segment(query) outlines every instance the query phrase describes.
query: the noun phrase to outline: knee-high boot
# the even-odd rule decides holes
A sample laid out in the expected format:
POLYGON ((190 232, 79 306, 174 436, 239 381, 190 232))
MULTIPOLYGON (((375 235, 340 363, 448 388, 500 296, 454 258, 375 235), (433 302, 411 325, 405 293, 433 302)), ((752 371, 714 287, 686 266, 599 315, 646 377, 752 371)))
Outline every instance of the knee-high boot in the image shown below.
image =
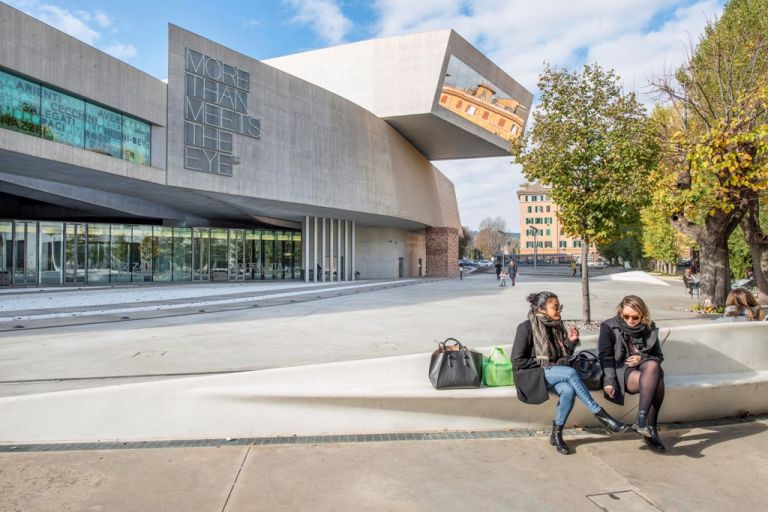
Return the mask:
POLYGON ((555 446, 558 452, 565 455, 571 453, 567 445, 564 441, 562 435, 563 425, 558 425, 553 420, 553 425, 552 432, 550 437, 550 441, 551 445, 555 446))

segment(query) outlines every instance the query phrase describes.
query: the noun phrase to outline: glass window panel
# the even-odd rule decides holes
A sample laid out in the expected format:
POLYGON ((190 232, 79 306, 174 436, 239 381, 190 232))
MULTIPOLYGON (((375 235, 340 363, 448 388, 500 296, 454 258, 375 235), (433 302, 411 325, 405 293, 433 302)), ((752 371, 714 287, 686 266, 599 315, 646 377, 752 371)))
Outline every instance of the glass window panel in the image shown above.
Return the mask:
MULTIPOLYGON (((303 249, 302 236, 301 232, 293 232, 293 270, 292 274, 294 279, 301 279, 303 276, 303 249)), ((343 242, 342 244, 342 252, 344 249, 343 242)))
POLYGON ((173 228, 169 227, 153 227, 154 239, 153 262, 152 264, 153 274, 152 280, 155 281, 167 282, 172 280, 172 266, 174 241, 173 236, 173 228))
POLYGON ((212 279, 216 281, 226 281, 228 278, 229 265, 228 260, 228 229, 224 228, 211 228, 211 248, 210 257, 212 273, 212 279))
POLYGON ((40 285, 59 285, 63 283, 63 257, 64 227, 62 223, 46 222, 40 222, 40 285))
POLYGON ((86 261, 85 252, 85 224, 66 224, 65 229, 65 276, 64 274, 65 283, 80 284, 84 283, 85 279, 85 265, 86 261))
POLYGON ((111 274, 110 278, 111 282, 131 282, 131 277, 132 225, 111 225, 111 274))
POLYGON ((42 136, 46 139, 82 148, 84 144, 85 102, 81 100, 43 86, 42 91, 42 108, 41 112, 42 136))
POLYGON ((14 241, 15 249, 15 268, 13 280, 14 284, 38 284, 38 247, 37 222, 14 221, 15 231, 14 241))
POLYGON ((153 227, 146 225, 134 225, 132 233, 131 254, 131 270, 133 282, 148 282, 152 281, 153 270, 152 263, 156 256, 156 245, 153 234, 153 227))
POLYGON ((245 238, 243 229, 229 229, 229 253, 228 257, 229 271, 229 280, 240 280, 244 279, 244 240, 245 238))
POLYGON ((122 115, 86 102, 85 146, 85 149, 118 158, 122 158, 122 115))
POLYGON ((6 286, 11 284, 11 273, 13 266, 13 260, 12 256, 13 252, 12 241, 13 243, 12 222, 10 221, 0 221, 0 286, 6 286))
POLYGON ((87 228, 87 283, 104 283, 109 282, 110 257, 109 250, 110 228, 109 224, 89 224, 87 228))
POLYGON ((261 230, 246 230, 245 257, 245 279, 249 280, 262 279, 261 254, 261 230))
POLYGON ((194 228, 193 245, 193 280, 204 280, 206 281, 210 279, 210 230, 207 228, 194 228))
POLYGON ((40 103, 41 87, 37 84, 4 72, 0 70, 0 126, 21 132, 36 135, 41 135, 40 112, 40 103))
POLYGON ((145 165, 150 165, 151 128, 149 124, 123 115, 123 159, 145 165))
POLYGON ((188 281, 192 279, 192 228, 173 228, 173 254, 172 269, 174 281, 188 281))
POLYGON ((277 279, 279 264, 279 260, 277 262, 275 246, 276 240, 275 231, 269 230, 264 230, 262 233, 262 257, 263 273, 264 279, 277 279))
POLYGON ((507 141, 516 139, 521 130, 528 111, 518 102, 496 85, 488 80, 469 66, 454 56, 450 56, 441 93, 448 100, 440 102, 441 107, 451 111, 479 127, 507 141), (482 109, 483 115, 479 117, 474 115, 482 109))

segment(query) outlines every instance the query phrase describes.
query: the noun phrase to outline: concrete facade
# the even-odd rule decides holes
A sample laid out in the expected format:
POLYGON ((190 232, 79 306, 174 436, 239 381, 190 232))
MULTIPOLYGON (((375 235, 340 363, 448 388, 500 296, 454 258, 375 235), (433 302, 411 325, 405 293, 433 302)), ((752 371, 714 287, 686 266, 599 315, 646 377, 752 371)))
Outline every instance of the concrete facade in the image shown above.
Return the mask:
MULTIPOLYGON (((326 88, 322 79, 305 80, 175 26, 169 26, 169 67, 167 84, 6 5, 0 4, 0 70, 133 117, 151 125, 151 163, 146 166, 0 127, 0 192, 6 200, 0 218, 81 222, 107 218, 112 222, 169 226, 268 227, 306 231, 307 219, 331 219, 354 226, 345 240, 349 245, 345 278, 354 278, 354 271, 369 278, 425 275, 429 266, 425 242, 425 228, 461 228, 453 183, 429 162, 435 153, 424 149, 440 140, 440 133, 419 132, 409 120, 405 130, 396 120, 403 116, 412 120, 427 112, 431 123, 449 111, 433 114, 440 74, 448 59, 448 50, 466 60, 476 59, 475 67, 509 86, 511 79, 451 30, 376 42, 374 48, 396 48, 399 56, 413 55, 392 68, 392 63, 362 58, 355 46, 328 49, 357 72, 352 77, 362 95, 354 98, 326 88), (189 147, 199 155, 195 136, 185 133, 192 111, 202 134, 210 103, 204 103, 206 111, 190 109, 190 51, 211 59, 212 65, 236 70, 249 80, 243 82, 241 107, 259 127, 258 137, 233 134, 226 161, 234 162, 226 174, 189 169, 189 147), (400 85, 387 96, 378 85, 381 75, 400 85), (403 90, 417 82, 420 92, 403 104, 403 90)), ((454 135, 472 135, 462 157, 473 156, 489 144, 474 126, 445 124, 454 135)), ((201 71, 200 88, 216 86, 201 71)), ((326 252, 318 257, 320 261, 332 261, 330 239, 326 252)), ((446 265, 434 265, 429 275, 450 275, 436 271, 446 265)), ((312 255, 303 262, 304 270, 312 268, 312 255)), ((226 115, 214 106, 217 115, 226 115)))

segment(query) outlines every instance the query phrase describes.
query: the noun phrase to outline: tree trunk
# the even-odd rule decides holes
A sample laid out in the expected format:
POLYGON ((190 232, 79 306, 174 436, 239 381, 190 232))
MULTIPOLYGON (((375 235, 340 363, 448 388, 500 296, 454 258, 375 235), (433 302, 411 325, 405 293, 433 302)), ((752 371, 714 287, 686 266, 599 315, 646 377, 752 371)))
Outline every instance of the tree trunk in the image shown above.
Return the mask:
POLYGON ((721 234, 713 234, 707 233, 698 241, 700 246, 700 262, 701 266, 700 279, 700 298, 705 306, 724 307, 726 298, 730 288, 729 252, 727 243, 728 237, 721 234))
POLYGON ((754 278, 758 289, 758 295, 757 300, 762 305, 768 305, 768 237, 763 232, 759 223, 759 201, 756 196, 751 203, 748 211, 744 216, 740 224, 751 253, 754 274, 754 278))
POLYGON ((588 260, 589 244, 587 240, 582 239, 581 255, 582 277, 582 296, 583 316, 583 320, 587 325, 591 320, 591 316, 588 271, 588 260))

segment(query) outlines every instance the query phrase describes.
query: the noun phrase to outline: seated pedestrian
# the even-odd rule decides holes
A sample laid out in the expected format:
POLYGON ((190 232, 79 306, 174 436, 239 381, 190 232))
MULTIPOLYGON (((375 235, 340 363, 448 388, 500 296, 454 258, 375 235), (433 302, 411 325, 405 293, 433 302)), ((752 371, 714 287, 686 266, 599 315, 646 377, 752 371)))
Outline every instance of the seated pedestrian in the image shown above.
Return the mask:
POLYGON ((559 397, 556 408, 550 442, 562 455, 571 452, 562 437, 563 428, 574 405, 574 401, 577 396, 596 417, 609 433, 620 433, 626 431, 628 426, 610 416, 592 397, 575 370, 566 363, 580 342, 578 329, 571 324, 566 330, 561 318, 562 307, 557 296, 553 292, 544 291, 527 296, 527 300, 530 304, 529 318, 518 326, 512 350, 511 357, 518 398, 524 403, 539 404, 547 400, 549 391, 556 393, 559 397))
POLYGON ((721 322, 758 321, 763 321, 766 317, 759 304, 751 292, 744 288, 737 288, 730 291, 727 297, 725 310, 722 317, 715 321, 721 322))
POLYGON ((649 448, 658 453, 666 452, 666 448, 658 435, 657 424, 658 415, 665 396, 664 375, 661 365, 663 359, 657 326, 652 322, 646 303, 639 297, 630 295, 623 298, 617 308, 616 315, 601 324, 598 342, 599 357, 604 373, 604 397, 617 404, 624 405, 624 394, 639 394, 639 404, 636 422, 632 427, 644 437, 649 448))

